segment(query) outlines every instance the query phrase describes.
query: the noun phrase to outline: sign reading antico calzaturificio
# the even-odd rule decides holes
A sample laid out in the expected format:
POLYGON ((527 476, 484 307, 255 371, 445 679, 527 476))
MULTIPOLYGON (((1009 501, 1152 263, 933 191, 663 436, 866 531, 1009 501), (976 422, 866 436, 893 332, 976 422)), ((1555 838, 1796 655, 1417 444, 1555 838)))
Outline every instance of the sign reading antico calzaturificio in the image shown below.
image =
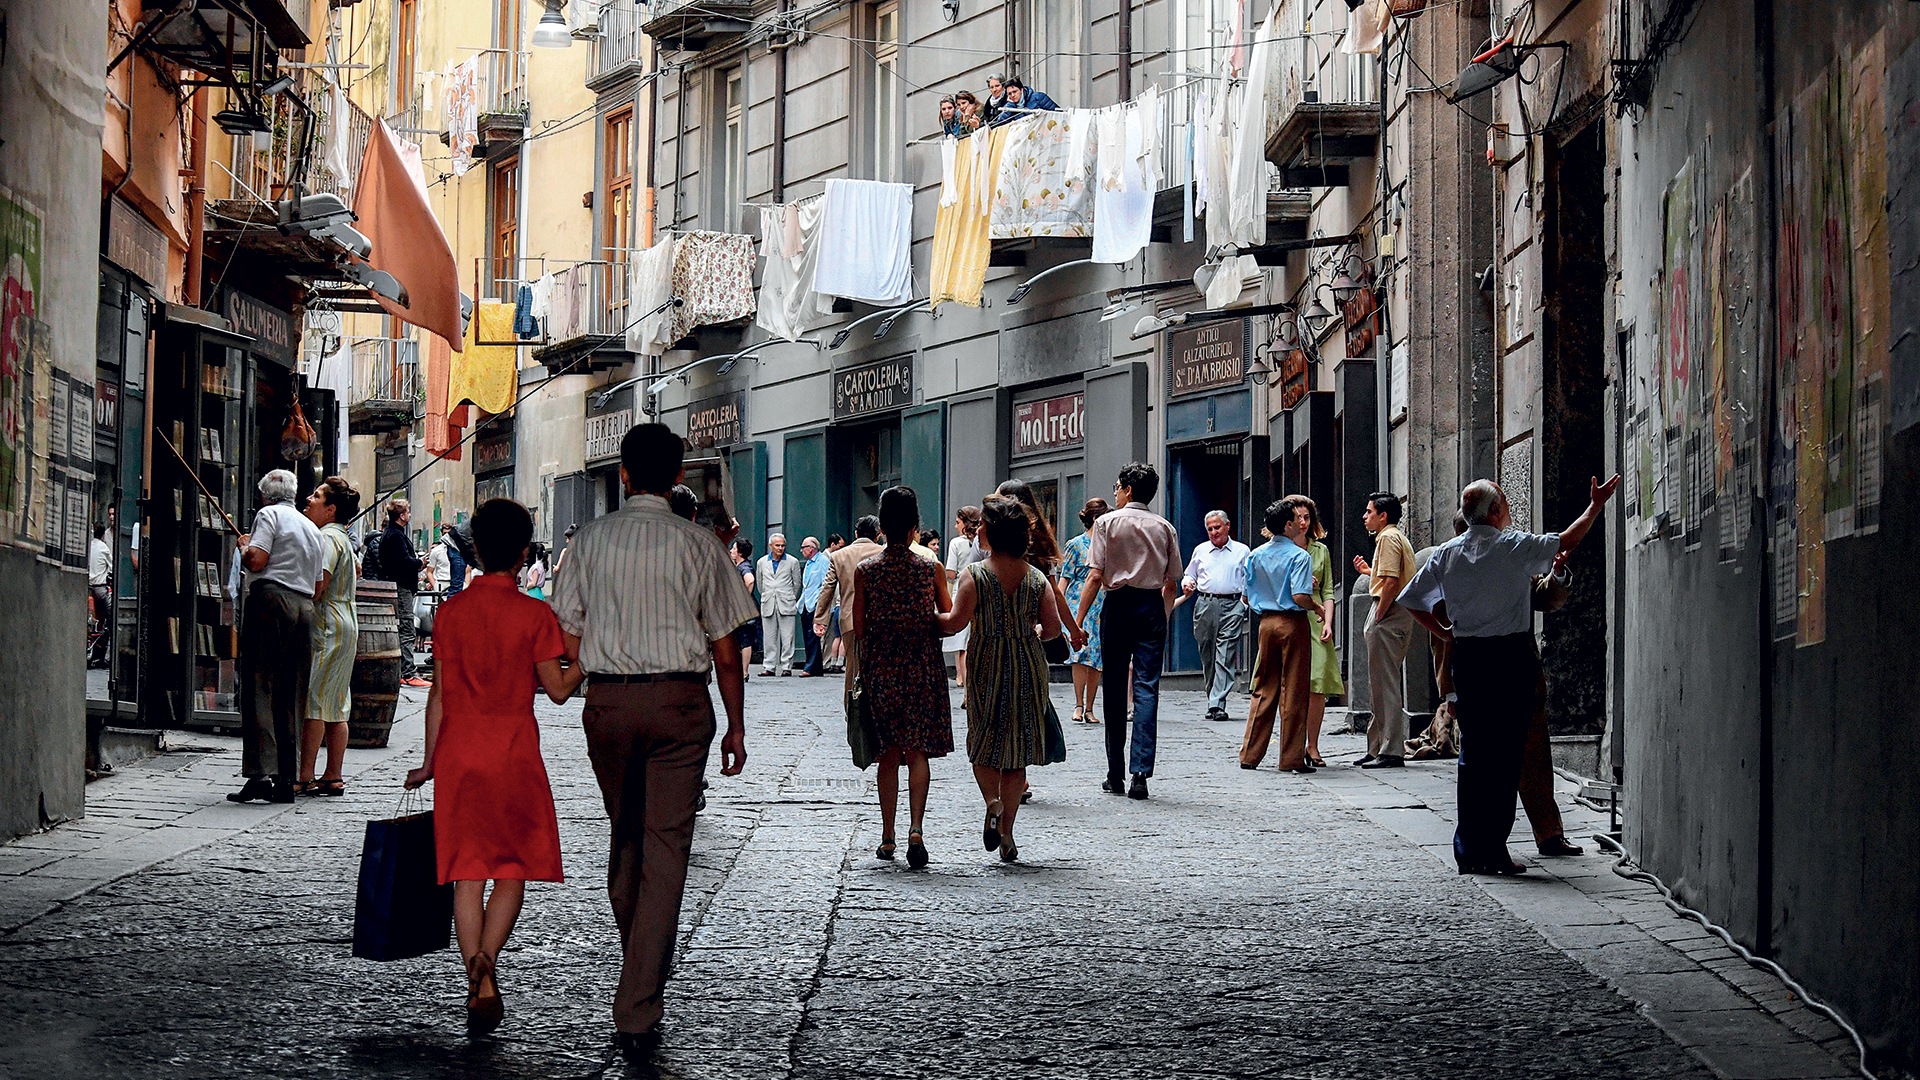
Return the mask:
POLYGON ((1242 318, 1211 323, 1169 331, 1167 335, 1168 388, 1170 397, 1240 385, 1245 382, 1246 320, 1242 318))
POLYGON ((843 419, 912 405, 912 356, 904 356, 857 366, 835 373, 833 380, 833 415, 835 419, 843 419))

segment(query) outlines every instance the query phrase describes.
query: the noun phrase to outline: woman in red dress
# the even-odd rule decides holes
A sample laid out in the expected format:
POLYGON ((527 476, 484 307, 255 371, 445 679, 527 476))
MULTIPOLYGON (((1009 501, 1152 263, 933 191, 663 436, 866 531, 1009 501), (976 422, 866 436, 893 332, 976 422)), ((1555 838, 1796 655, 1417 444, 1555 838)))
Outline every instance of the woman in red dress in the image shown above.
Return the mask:
POLYGON ((551 605, 518 592, 516 576, 533 538, 529 511, 512 500, 494 499, 481 506, 472 521, 472 536, 484 574, 439 608, 435 622, 435 676, 427 707, 425 765, 408 773, 407 788, 436 781, 435 840, 440 883, 453 882, 456 934, 469 977, 468 1024, 470 1033, 483 1034, 498 1025, 504 1010, 493 968, 519 913, 527 880, 562 881, 557 819, 532 706, 536 691, 543 689, 554 703, 565 702, 583 679, 583 669, 562 670, 563 638, 551 605))

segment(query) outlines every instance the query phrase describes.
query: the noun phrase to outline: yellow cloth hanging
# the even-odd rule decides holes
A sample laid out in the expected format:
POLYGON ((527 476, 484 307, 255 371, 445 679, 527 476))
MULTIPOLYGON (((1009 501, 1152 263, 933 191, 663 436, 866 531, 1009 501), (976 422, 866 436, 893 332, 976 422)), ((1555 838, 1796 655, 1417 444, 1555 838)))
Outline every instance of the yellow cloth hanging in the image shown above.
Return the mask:
POLYGON ((475 306, 463 352, 453 355, 449 382, 449 405, 470 402, 487 413, 504 413, 511 408, 518 379, 517 371, 519 346, 515 345, 484 345, 479 342, 513 341, 516 336, 513 329, 514 305, 500 302, 482 301, 475 306))
POLYGON ((980 131, 961 141, 955 164, 955 181, 961 197, 954 205, 938 208, 931 258, 930 289, 931 306, 936 309, 943 302, 951 301, 974 307, 980 307, 991 247, 989 234, 992 182, 986 184, 987 198, 978 197, 979 183, 971 141, 985 136, 989 142, 984 169, 989 177, 997 178, 1008 129, 1004 126, 980 131))

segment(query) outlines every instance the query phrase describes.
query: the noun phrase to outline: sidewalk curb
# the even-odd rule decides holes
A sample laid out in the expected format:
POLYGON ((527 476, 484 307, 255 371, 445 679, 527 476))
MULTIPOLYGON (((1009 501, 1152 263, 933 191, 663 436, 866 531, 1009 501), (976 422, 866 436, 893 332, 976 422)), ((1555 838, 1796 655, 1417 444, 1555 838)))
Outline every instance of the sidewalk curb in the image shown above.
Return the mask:
MULTIPOLYGON (((145 778, 136 764, 102 780, 118 781, 97 800, 89 797, 83 817, 0 845, 0 938, 12 936, 39 919, 99 889, 184 854, 250 830, 298 809, 300 804, 236 804, 224 800, 225 780, 216 785, 222 793, 170 817, 140 783, 145 778), (129 820, 137 823, 131 827, 115 823, 129 820)), ((352 752, 343 774, 352 779, 384 766, 402 754, 417 752, 421 740, 415 731, 378 749, 352 752)), ((395 725, 425 717, 425 694, 414 700, 401 698, 395 725)), ((228 757, 229 750, 201 756, 201 761, 228 757)), ((198 761, 165 772, 190 770, 198 761)))
MULTIPOLYGON (((1651 887, 1612 874, 1613 858, 1599 852, 1575 859, 1527 859, 1531 872, 1515 878, 1470 877, 1474 886, 1635 1005, 1641 1014, 1718 1076, 1730 1080, 1764 1080, 1785 1076, 1817 1080, 1837 1080, 1858 1075, 1851 1066, 1852 1042, 1838 1026, 1793 998, 1775 978, 1746 964, 1718 938, 1668 910, 1651 887)), ((1422 789, 1441 779, 1432 769, 1395 770, 1395 777, 1344 769, 1324 770, 1310 781, 1374 823, 1418 847, 1452 870, 1452 817, 1431 804, 1422 789)), ((1569 837, 1582 837, 1595 827, 1579 821, 1590 812, 1564 807, 1569 837)))

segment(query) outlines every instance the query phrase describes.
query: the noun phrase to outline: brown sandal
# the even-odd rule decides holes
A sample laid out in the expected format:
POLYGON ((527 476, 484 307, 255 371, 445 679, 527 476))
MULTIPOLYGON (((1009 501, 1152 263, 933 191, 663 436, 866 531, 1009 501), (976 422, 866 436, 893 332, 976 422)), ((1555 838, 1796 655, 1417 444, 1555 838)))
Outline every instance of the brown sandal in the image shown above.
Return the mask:
POLYGON ((469 1036, 487 1035, 500 1024, 504 1015, 503 1002, 499 990, 493 956, 477 953, 467 959, 466 963, 469 979, 469 995, 467 1003, 467 1027, 469 1036), (482 982, 493 980, 493 993, 485 996, 480 993, 482 982))

